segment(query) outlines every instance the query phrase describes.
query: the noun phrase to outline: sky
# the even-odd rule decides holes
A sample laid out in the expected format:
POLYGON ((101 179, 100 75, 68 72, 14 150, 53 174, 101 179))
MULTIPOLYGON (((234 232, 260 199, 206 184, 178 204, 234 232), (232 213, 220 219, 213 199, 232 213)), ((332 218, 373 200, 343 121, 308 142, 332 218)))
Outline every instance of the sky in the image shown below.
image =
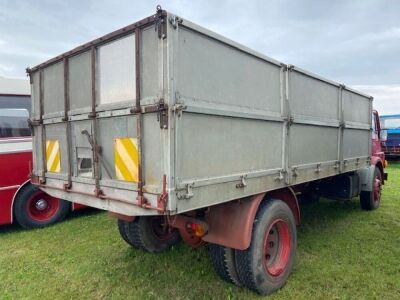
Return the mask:
POLYGON ((280 61, 298 66, 327 78, 355 88, 374 97, 374 106, 383 114, 400 113, 400 1, 396 0, 312 0, 279 0, 215 1, 179 0, 175 1, 97 0, 0 0, 0 76, 19 78, 25 78, 25 67, 35 65, 84 43, 155 13, 156 5, 160 4, 165 9, 202 26, 212 30, 246 46, 280 61))

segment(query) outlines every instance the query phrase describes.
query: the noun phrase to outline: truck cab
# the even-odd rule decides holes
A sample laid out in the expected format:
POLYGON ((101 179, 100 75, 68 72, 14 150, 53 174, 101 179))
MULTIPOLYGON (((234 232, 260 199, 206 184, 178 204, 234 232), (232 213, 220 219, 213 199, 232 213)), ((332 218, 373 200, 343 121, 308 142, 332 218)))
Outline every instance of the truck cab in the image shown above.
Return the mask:
POLYGON ((400 157, 400 114, 395 115, 384 115, 380 117, 381 129, 385 132, 386 136, 382 144, 382 148, 387 158, 395 158, 400 157))

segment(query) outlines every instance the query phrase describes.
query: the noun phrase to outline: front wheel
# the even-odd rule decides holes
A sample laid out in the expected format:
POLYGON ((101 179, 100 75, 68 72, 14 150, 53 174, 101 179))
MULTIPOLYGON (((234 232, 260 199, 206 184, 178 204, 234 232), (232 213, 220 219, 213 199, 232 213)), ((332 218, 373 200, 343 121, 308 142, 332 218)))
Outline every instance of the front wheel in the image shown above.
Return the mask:
POLYGON ((49 195, 29 183, 19 191, 15 199, 13 212, 16 220, 22 227, 29 229, 32 228, 41 228, 55 223, 64 219, 70 210, 70 204, 66 201, 53 197, 49 195))
POLYGON ((371 191, 362 191, 360 194, 360 204, 362 209, 367 210, 372 210, 377 209, 380 205, 381 198, 382 182, 382 176, 381 172, 379 168, 375 166, 374 175, 372 179, 372 186, 373 190, 371 191))
POLYGON ((275 199, 271 199, 262 203, 258 211, 254 222, 251 241, 249 248, 245 250, 236 250, 236 268, 238 273, 239 281, 245 286, 263 295, 268 295, 282 287, 292 271, 297 244, 297 238, 296 227, 294 217, 290 209, 287 204, 280 200, 275 199))

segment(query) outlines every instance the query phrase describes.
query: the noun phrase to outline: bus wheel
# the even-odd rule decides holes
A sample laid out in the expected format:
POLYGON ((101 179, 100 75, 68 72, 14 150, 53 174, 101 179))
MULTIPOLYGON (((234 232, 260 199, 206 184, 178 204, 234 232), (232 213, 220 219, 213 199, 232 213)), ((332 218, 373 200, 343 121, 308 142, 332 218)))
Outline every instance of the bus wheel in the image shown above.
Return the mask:
POLYGON ((30 228, 41 228, 55 223, 64 219, 70 210, 70 204, 66 201, 53 197, 49 195, 29 183, 19 191, 15 199, 13 212, 16 220, 22 227, 29 229, 30 228))

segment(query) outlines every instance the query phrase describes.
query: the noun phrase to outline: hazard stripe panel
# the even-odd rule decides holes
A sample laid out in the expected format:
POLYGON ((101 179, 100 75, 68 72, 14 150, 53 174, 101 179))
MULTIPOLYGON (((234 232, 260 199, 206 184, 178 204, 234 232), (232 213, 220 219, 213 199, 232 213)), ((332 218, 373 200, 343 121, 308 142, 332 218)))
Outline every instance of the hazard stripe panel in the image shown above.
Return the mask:
POLYGON ((123 138, 114 138, 114 160, 115 166, 116 178, 120 180, 132 182, 138 182, 138 174, 139 156, 137 142, 136 138, 125 137, 123 138))
POLYGON ((61 170, 61 157, 60 152, 59 141, 57 140, 47 140, 46 143, 46 162, 47 170, 48 172, 59 173, 61 170))

